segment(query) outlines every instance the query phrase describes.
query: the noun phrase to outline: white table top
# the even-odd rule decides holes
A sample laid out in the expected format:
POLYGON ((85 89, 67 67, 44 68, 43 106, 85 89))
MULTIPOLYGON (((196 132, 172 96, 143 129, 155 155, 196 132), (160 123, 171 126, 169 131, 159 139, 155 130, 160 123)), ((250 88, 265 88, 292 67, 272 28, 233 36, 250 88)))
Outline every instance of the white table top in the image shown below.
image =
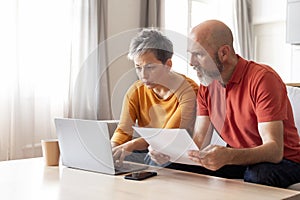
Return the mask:
POLYGON ((265 186, 241 182, 236 180, 231 180, 167 169, 157 169, 158 176, 141 181, 124 180, 124 175, 115 176, 67 168, 63 166, 55 167, 46 167, 42 158, 29 159, 0 162, 0 199, 7 200, 35 200, 39 199, 64 200, 74 200, 78 199, 85 200, 102 199, 100 200, 113 199, 121 200, 144 199, 158 200, 175 199, 184 199, 188 200, 197 199, 248 199, 255 200, 282 199, 293 196, 300 193, 296 191, 265 186))

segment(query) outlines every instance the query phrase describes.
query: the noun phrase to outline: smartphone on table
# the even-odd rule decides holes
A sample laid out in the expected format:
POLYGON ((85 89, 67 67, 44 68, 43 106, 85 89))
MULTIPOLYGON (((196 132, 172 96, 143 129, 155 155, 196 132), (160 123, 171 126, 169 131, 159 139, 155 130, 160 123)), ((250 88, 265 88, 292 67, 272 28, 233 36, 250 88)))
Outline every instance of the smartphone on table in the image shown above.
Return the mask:
POLYGON ((152 177, 157 175, 157 172, 151 171, 138 171, 140 172, 135 172, 125 175, 124 179, 125 177, 125 179, 134 180, 144 180, 144 179, 152 177))

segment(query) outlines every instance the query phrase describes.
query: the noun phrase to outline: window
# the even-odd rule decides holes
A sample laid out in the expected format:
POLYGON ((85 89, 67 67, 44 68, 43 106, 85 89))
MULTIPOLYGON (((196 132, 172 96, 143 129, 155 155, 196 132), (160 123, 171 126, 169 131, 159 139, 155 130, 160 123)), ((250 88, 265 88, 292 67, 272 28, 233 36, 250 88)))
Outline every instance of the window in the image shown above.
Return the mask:
POLYGON ((199 82, 195 72, 191 67, 189 67, 186 50, 187 48, 187 37, 192 27, 206 20, 211 19, 218 19, 226 23, 233 31, 233 12, 232 8, 233 0, 190 0, 186 1, 178 0, 165 0, 165 23, 166 35, 171 39, 174 44, 173 70, 186 75, 190 77, 197 82, 199 82))
POLYGON ((1 56, 0 75, 0 108, 1 112, 0 117, 0 160, 14 159, 38 156, 42 155, 38 148, 41 138, 48 138, 55 137, 54 133, 53 116, 62 116, 68 95, 70 56, 70 36, 72 0, 66 0, 62 1, 58 0, 10 0, 0 2, 0 22, 1 26, 0 51, 1 56))

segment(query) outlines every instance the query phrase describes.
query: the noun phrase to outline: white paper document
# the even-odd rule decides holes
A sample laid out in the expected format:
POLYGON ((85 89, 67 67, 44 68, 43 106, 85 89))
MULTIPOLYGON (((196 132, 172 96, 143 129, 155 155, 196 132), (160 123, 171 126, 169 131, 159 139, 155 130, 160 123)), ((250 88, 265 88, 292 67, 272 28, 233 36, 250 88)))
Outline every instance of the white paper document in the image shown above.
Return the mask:
POLYGON ((192 165, 198 165, 198 164, 189 159, 187 154, 188 150, 199 150, 189 134, 185 129, 171 129, 151 128, 147 128, 133 127, 134 130, 149 143, 153 149, 159 152, 170 156, 170 161, 173 162, 192 165))

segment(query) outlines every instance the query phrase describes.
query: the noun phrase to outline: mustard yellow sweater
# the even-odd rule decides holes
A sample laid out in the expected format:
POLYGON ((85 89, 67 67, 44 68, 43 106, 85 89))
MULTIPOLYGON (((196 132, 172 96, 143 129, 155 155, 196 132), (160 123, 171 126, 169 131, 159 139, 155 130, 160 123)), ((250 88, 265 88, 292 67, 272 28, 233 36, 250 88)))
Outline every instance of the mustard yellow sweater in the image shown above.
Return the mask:
POLYGON ((184 79, 176 91, 173 91, 173 94, 164 100, 158 97, 157 96, 152 89, 148 89, 140 80, 136 81, 128 90, 124 98, 122 110, 120 118, 120 122, 112 137, 111 141, 112 141, 118 144, 122 144, 132 139, 133 131, 132 126, 136 124, 140 127, 163 128, 186 128, 190 133, 193 131, 196 115, 196 97, 199 86, 192 80, 183 75, 184 79))

